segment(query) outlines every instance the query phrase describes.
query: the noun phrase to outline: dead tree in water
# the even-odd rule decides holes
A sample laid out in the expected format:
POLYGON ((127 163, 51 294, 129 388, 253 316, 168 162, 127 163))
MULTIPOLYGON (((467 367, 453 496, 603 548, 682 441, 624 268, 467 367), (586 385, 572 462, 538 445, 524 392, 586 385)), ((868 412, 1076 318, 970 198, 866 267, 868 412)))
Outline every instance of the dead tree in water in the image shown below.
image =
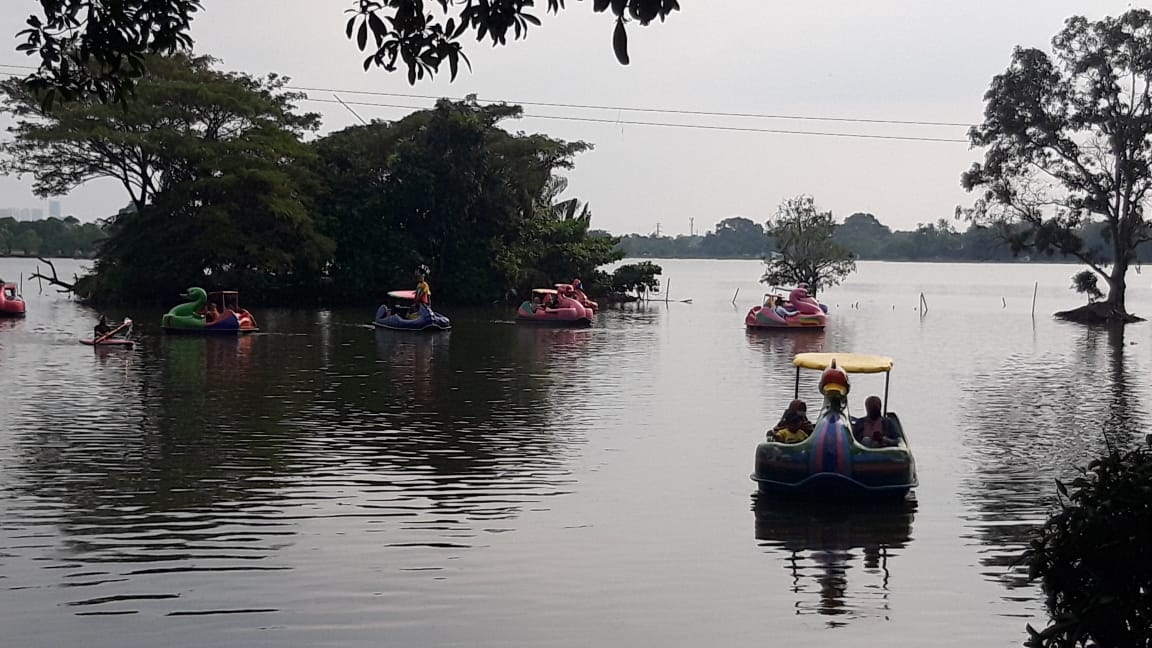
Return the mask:
MULTIPOLYGON (((51 270, 52 274, 50 277, 41 273, 38 265, 35 273, 31 274, 30 277, 49 282, 50 284, 58 287, 58 292, 61 293, 75 294, 77 276, 73 276, 74 282, 69 283, 58 278, 56 269, 51 261, 42 257, 37 257, 38 260, 47 264, 51 270)), ((42 284, 40 284, 40 292, 42 295, 42 284)))

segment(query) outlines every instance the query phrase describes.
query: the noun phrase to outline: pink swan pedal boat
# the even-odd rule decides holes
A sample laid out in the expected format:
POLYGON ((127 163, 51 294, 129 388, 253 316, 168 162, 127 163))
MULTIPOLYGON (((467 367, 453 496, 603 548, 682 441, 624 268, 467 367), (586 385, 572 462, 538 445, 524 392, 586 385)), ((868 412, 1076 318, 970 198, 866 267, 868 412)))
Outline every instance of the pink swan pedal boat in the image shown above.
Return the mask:
POLYGON ((752 307, 745 318, 746 327, 752 329, 800 329, 823 330, 827 322, 827 306, 808 295, 807 289, 802 286, 792 290, 785 298, 783 292, 771 292, 766 294, 762 305, 752 307))
POLYGON ((591 310, 594 315, 598 308, 598 303, 588 298, 582 289, 582 285, 577 284, 557 283, 555 286, 556 290, 562 295, 568 296, 573 298, 585 307, 591 310))
POLYGON ((523 302, 517 310, 516 319, 517 323, 530 323, 563 326, 591 326, 595 312, 580 303, 575 297, 553 289, 538 288, 533 290, 533 299, 523 302))

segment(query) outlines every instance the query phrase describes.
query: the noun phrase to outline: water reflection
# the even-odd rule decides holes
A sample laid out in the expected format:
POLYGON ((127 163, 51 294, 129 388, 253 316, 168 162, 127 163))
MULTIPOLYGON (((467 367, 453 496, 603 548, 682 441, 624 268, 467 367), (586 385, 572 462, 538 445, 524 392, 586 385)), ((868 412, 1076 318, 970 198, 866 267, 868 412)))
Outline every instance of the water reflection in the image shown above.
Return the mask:
POLYGON ((548 405, 554 366, 588 342, 576 332, 539 332, 544 338, 525 338, 506 325, 473 331, 469 348, 453 357, 450 336, 388 335, 305 315, 280 314, 280 332, 240 337, 167 336, 143 339, 135 352, 95 353, 73 342, 45 346, 43 354, 19 354, 17 371, 37 377, 38 399, 20 399, 6 416, 14 435, 0 493, 0 547, 8 589, 68 587, 60 601, 74 614, 121 614, 155 610, 165 614, 268 613, 279 606, 253 605, 254 595, 230 589, 239 572, 284 573, 261 577, 259 588, 270 599, 282 588, 325 582, 324 564, 300 555, 295 546, 304 531, 340 519, 339 532, 372 540, 344 547, 360 557, 348 562, 433 579, 464 551, 483 549, 485 535, 501 531, 499 523, 566 491, 570 446, 582 437, 582 427, 556 418, 548 405), (375 343, 375 358, 365 361, 364 346, 375 343), (319 335, 292 334, 319 328, 319 335), (196 604, 184 600, 194 590, 196 604))
POLYGON ((779 362, 790 364, 793 356, 800 353, 817 352, 825 351, 829 335, 824 331, 806 331, 746 329, 746 337, 749 347, 764 353, 779 362))
POLYGON ((791 576, 791 591, 796 598, 795 605, 796 614, 815 614, 830 617, 825 624, 830 627, 846 625, 849 620, 870 617, 886 617, 890 611, 889 595, 892 576, 889 563, 912 539, 912 525, 916 506, 914 501, 880 505, 858 504, 852 506, 772 501, 758 494, 753 496, 753 509, 755 513, 755 536, 769 552, 783 555, 786 568, 791 576))
POLYGON ((1021 557, 1035 531, 1056 504, 1055 479, 1067 479, 1094 457, 1106 451, 1108 442, 1123 448, 1142 438, 1142 423, 1148 416, 1139 391, 1145 387, 1131 376, 1124 327, 1103 328, 1076 326, 1070 347, 1037 355, 1015 354, 977 374, 963 386, 966 423, 957 431, 964 440, 972 473, 962 486, 962 496, 969 506, 968 522, 970 537, 981 544, 980 560, 985 578, 1003 583, 1008 589, 1029 588, 1023 592, 1007 595, 1006 599, 1026 601, 1034 598, 1021 557))

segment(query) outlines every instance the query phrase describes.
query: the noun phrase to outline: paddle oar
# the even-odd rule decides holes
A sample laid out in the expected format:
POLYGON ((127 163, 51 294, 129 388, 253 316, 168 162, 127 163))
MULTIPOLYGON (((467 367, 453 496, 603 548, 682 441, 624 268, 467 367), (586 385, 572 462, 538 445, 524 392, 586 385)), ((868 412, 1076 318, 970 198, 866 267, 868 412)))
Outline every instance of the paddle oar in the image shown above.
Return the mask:
POLYGON ((126 327, 130 325, 130 322, 126 321, 114 329, 94 340, 93 343, 94 345, 102 342, 111 337, 126 327))

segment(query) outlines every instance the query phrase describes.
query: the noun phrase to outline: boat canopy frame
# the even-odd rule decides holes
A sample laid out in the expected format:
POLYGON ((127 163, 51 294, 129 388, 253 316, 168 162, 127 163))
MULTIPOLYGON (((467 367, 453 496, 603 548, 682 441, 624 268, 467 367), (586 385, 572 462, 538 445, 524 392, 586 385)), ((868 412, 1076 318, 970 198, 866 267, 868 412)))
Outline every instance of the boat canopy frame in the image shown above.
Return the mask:
POLYGON ((828 368, 835 362, 836 367, 848 374, 855 373, 867 374, 876 373, 885 373, 885 382, 883 404, 883 414, 887 414, 891 370, 894 363, 893 359, 887 356, 846 352, 844 353, 826 352, 824 353, 801 353, 794 356, 793 364, 796 368, 794 398, 799 400, 800 373, 802 369, 808 369, 822 371, 828 368))

